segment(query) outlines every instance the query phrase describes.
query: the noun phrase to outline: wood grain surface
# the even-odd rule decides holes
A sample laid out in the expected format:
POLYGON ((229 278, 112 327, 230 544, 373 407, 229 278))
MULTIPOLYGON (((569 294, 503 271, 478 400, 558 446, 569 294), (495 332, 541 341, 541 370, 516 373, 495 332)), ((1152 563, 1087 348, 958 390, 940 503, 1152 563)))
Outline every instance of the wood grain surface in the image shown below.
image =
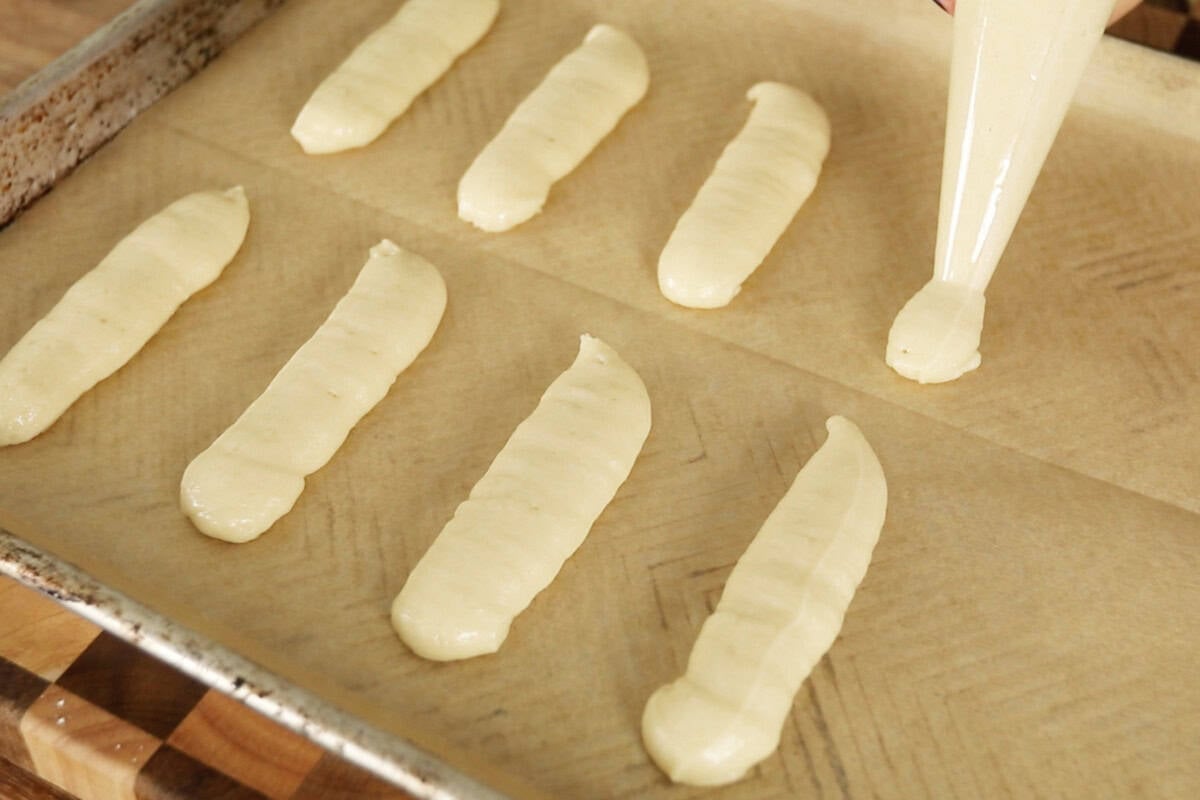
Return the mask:
POLYGON ((21 82, 133 4, 132 0, 0 0, 0 81, 0 96, 12 90, 21 82))
MULTIPOLYGON (((1099 66, 1136 65, 1073 110, 991 291, 982 369, 950 387, 913 387, 881 365, 890 316, 927 276, 936 210, 947 26, 930 4, 878 3, 869 28, 849 3, 692 3, 684 16, 665 4, 530 1, 507 4, 495 31, 373 148, 329 159, 304 158, 285 133, 312 84, 393 5, 376 0, 345 8, 295 0, 202 75, 154 109, 0 236, 0 260, 15 291, 0 302, 0 348, 10 344, 131 225, 187 189, 244 182, 255 214, 246 248, 219 283, 190 302, 132 364, 90 393, 48 434, 0 456, 0 512, 15 531, 85 566, 98 576, 385 728, 430 745, 446 740, 561 797, 701 797, 665 783, 636 740, 641 703, 657 685, 677 674, 737 555, 837 412, 855 419, 880 453, 893 495, 878 553, 837 643, 799 695, 779 753, 719 797, 1195 797, 1200 791, 1197 604, 1200 600, 1200 450, 1197 445, 1199 234, 1186 193, 1200 181, 1199 128, 1165 117, 1171 96, 1196 96, 1197 76, 1107 48, 1099 66), (555 584, 522 617, 499 655, 458 665, 430 665, 405 652, 388 629, 385 608, 411 566, 549 380, 567 364, 581 329, 604 336, 643 374, 655 403, 655 429, 631 480, 555 584), (257 392, 344 290, 371 242, 387 234, 443 267, 451 306, 434 344, 311 483, 296 509, 258 543, 235 549, 199 538, 174 507, 179 471, 257 392), (744 88, 764 76, 792 80, 817 94, 834 118, 834 148, 816 195, 730 309, 707 315, 671 308, 655 293, 651 267, 667 231, 745 112, 744 88), (466 163, 545 69, 598 19, 626 26, 647 47, 654 77, 650 96, 552 197, 545 214, 509 235, 488 238, 454 219, 453 188, 466 163), (1121 117, 1100 109, 1113 95, 1141 114, 1121 117)), ((303 753, 278 766, 285 779, 302 767, 303 753)))
POLYGON ((10 800, 77 800, 52 784, 17 766, 0 761, 0 796, 10 800))
POLYGON ((0 798, 20 800, 54 800, 70 796, 82 800, 313 800, 343 796, 403 800, 410 796, 353 766, 243 705, 204 686, 11 579, 0 576, 0 770, 0 798))

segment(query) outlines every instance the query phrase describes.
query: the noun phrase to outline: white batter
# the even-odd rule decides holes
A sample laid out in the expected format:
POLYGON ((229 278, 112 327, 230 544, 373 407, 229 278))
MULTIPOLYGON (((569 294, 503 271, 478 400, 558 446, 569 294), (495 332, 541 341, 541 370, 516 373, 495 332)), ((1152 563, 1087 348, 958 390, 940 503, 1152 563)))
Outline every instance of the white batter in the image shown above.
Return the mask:
POLYGON ((200 192, 183 197, 148 219, 119 242, 99 264, 70 287, 58 303, 0 361, 0 446, 25 442, 47 429, 85 392, 125 364, 145 345, 186 299, 215 280, 241 247, 249 224, 249 206, 241 186, 224 191, 200 192))
POLYGON ((496 651, 504 641, 514 618, 553 580, 568 557, 572 556, 631 470, 651 427, 650 401, 640 377, 611 348, 598 339, 584 335, 576 361, 549 386, 533 413, 522 422, 414 569, 392 607, 392 624, 403 641, 417 654, 433 660, 463 659, 496 651))
POLYGON ((955 30, 934 277, 899 313, 889 335, 886 362, 903 376, 925 383, 948 382, 979 366, 985 291, 1059 129, 1084 70, 1112 12, 1115 0, 958 0, 955 11, 955 30))
POLYGON ((743 130, 726 146, 713 171, 675 227, 658 261, 659 290, 672 302, 694 308, 725 307, 740 290, 742 284, 763 261, 803 203, 813 191, 830 144, 830 124, 822 108, 806 93, 781 83, 770 82, 753 85, 747 96, 756 103, 743 130))
POLYGON ((409 108, 413 100, 449 70, 455 60, 479 41, 491 27, 499 10, 499 0, 407 0, 394 17, 367 37, 334 72, 321 83, 298 116, 291 133, 307 154, 325 154, 368 145, 409 108))
POLYGON ((180 505, 199 530, 212 537, 239 544, 257 538, 292 508, 304 488, 305 478, 330 460, 356 423, 383 398, 399 374, 426 348, 438 326, 446 305, 446 289, 438 270, 424 259, 385 240, 370 250, 370 257, 351 288, 312 337, 284 365, 266 389, 212 445, 194 459, 183 474, 180 505))
POLYGON ((494 139, 481 152, 461 179, 458 189, 459 217, 488 232, 506 231, 540 212, 554 183, 572 171, 618 123, 623 115, 643 97, 649 85, 649 70, 643 53, 631 36, 603 23, 592 28, 581 46, 562 59, 531 94, 518 106, 494 139))
POLYGON ((652 694, 643 714, 643 739, 652 758, 674 782, 696 785, 720 785, 740 779, 748 769, 774 752, 798 688, 836 638, 855 590, 865 575, 886 514, 887 490, 884 475, 874 452, 854 424, 836 415, 827 421, 828 439, 802 470, 733 569, 714 614, 704 622, 683 676, 652 694))

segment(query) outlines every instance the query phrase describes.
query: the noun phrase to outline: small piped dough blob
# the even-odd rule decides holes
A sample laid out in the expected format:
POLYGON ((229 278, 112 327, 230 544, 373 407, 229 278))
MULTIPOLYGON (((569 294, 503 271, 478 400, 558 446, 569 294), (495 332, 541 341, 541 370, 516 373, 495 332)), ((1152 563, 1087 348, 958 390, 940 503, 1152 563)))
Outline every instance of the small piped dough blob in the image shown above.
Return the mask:
POLYGON ((714 613, 706 620, 691 653, 684 676, 654 692, 647 704, 642 721, 643 740, 652 758, 674 782, 702 786, 719 785, 739 780, 748 769, 774 752, 798 688, 836 638, 855 591, 864 576, 885 517, 888 487, 875 454, 854 423, 836 415, 827 421, 828 439, 802 470, 733 569, 714 613))
POLYGON ((696 308, 719 308, 728 304, 763 260, 814 189, 830 145, 830 122, 820 105, 807 94, 783 83, 767 82, 754 85, 747 96, 756 103, 744 128, 725 148, 711 174, 677 224, 661 254, 658 266, 659 287, 665 297, 676 304, 696 308))
POLYGON ((488 469, 415 567, 392 606, 392 623, 399 636, 416 654, 432 660, 464 659, 497 651, 504 641, 514 618, 554 579, 564 563, 583 542, 589 530, 629 474, 651 427, 650 401, 640 377, 604 341, 584 335, 576 361, 549 386, 533 413, 519 425, 488 469))
POLYGON ((889 333, 885 362, 902 376, 923 384, 952 381, 979 366, 982 360, 978 350, 984 321, 985 297, 983 292, 961 284, 932 279, 908 301, 896 317, 889 333))
POLYGON ((411 102, 449 70, 455 60, 477 43, 491 27, 499 10, 499 0, 407 0, 394 17, 363 40, 344 62, 319 85, 298 116, 290 133, 308 154, 327 154, 368 145, 409 108, 411 102))
POLYGON ((304 488, 306 478, 331 458, 360 419, 383 398, 397 377, 426 348, 438 326, 446 305, 446 289, 439 271, 426 260, 385 240, 370 250, 370 257, 350 289, 311 338, 286 363, 264 391, 226 431, 188 465, 181 482, 181 508, 203 534, 239 544, 257 538, 292 508, 304 488))
POLYGON ((503 232, 535 216, 542 208, 554 183, 572 171, 618 123, 624 114, 644 96, 649 84, 649 71, 644 54, 630 35, 603 23, 592 28, 579 48, 566 55, 547 75, 539 86, 517 107, 494 139, 483 149, 461 179, 458 189, 459 217, 488 232, 503 232))
POLYGON ((905 306, 892 327, 887 348, 887 363, 903 376, 925 383, 949 382, 978 366, 985 293, 1071 103, 1071 99, 1114 8, 1114 0, 960 0, 956 8, 933 281, 905 306))
POLYGON ((81 395, 129 361, 191 295, 213 282, 238 252, 249 226, 249 205, 241 186, 227 190, 199 192, 183 197, 146 220, 119 242, 97 266, 74 283, 47 315, 37 322, 0 362, 0 446, 25 442, 49 428, 81 395))

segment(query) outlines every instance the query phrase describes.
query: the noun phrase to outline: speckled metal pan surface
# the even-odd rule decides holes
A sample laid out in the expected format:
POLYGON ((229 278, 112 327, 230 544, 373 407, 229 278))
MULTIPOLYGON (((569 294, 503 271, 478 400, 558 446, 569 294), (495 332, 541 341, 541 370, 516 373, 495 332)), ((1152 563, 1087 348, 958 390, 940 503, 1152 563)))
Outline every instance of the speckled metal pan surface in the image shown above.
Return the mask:
POLYGON ((282 4, 284 0, 142 0, 33 77, 0 102, 0 228, 131 121, 140 112, 202 68, 251 26, 282 4))

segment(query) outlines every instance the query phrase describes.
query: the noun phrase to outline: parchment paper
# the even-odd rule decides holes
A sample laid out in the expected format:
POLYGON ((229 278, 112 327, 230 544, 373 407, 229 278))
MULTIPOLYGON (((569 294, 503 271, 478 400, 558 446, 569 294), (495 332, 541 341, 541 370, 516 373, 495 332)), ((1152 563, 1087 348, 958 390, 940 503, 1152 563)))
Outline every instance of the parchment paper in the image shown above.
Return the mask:
POLYGON ((1200 626, 1200 363, 1200 236, 1194 199, 1200 180, 1200 123, 1177 101, 1200 97, 1198 70, 1108 43, 1067 123, 990 290, 981 369, 946 387, 921 387, 897 377, 881 361, 891 317, 931 270, 950 22, 924 2, 681 2, 508 0, 492 33, 371 148, 334 157, 305 157, 286 132, 311 88, 397 3, 291 1, 198 77, 153 108, 0 236, 0 349, 7 349, 135 224, 186 191, 244 183, 253 215, 245 248, 218 282, 192 299, 128 366, 83 397, 53 429, 29 444, 0 450, 0 518, 17 533, 379 726, 430 744, 444 740, 559 797, 1194 796, 1200 792, 1200 626), (824 434, 823 420, 834 412, 855 419, 878 452, 889 480, 891 504, 876 556, 833 649, 801 691, 777 753, 737 786, 706 792, 669 786, 639 745, 640 709, 655 687, 676 676, 733 563, 824 434), (457 664, 435 665, 409 654, 388 626, 388 605, 410 569, 548 383, 568 365, 584 330, 606 339, 642 374, 654 403, 654 428, 630 479, 553 585, 520 617, 500 654, 457 664), (181 470, 255 397, 349 286, 372 244, 386 235, 440 266, 449 287, 449 310, 432 344, 310 483, 295 509, 257 543, 234 547, 199 536, 177 509, 181 470), (831 113, 835 142, 816 193, 733 305, 716 313, 678 310, 657 294, 653 267, 667 234, 749 109, 743 93, 760 79, 787 80, 812 92, 831 113), (626 27, 645 47, 652 69, 651 93, 580 168, 556 187, 543 214, 507 235, 484 235, 455 218, 454 190, 461 173, 519 100, 599 20, 626 27))

